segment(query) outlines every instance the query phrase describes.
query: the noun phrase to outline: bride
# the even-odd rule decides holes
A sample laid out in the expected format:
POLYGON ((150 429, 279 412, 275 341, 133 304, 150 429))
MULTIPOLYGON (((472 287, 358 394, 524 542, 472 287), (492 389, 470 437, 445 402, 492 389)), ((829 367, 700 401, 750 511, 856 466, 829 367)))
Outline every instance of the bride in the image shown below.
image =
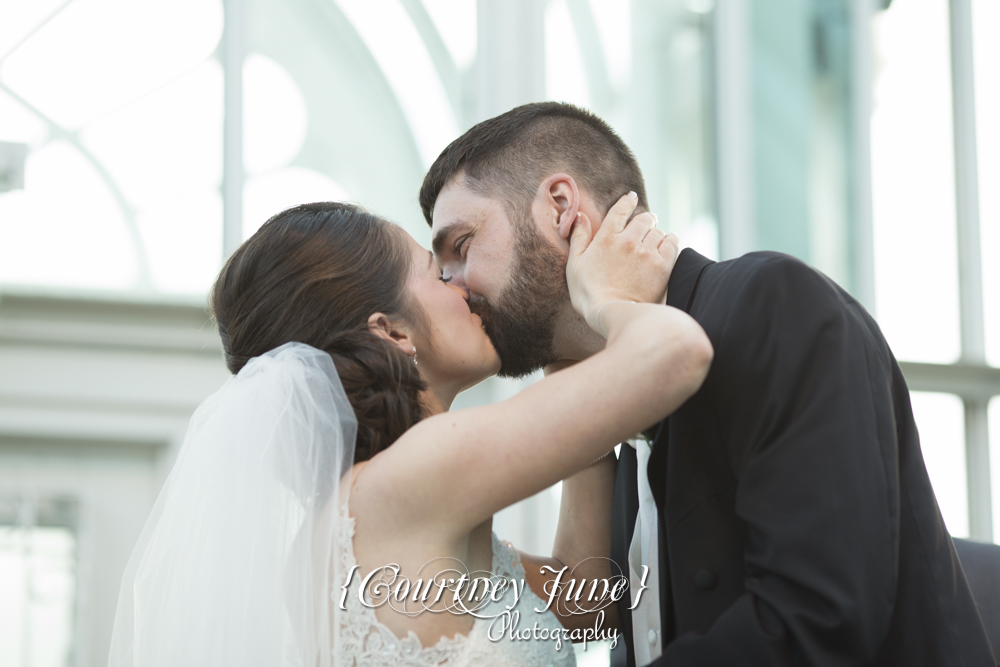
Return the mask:
POLYGON ((230 257, 212 290, 211 303, 232 378, 196 410, 175 464, 125 571, 112 642, 110 667, 184 666, 571 665, 576 663, 568 635, 599 625, 616 627, 615 605, 552 593, 571 578, 609 580, 610 504, 615 467, 614 446, 671 413, 701 386, 712 356, 711 344, 693 318, 662 303, 677 250, 676 237, 653 233, 654 217, 645 213, 629 220, 637 200, 626 194, 598 227, 581 215, 572 234, 567 269, 568 290, 581 321, 608 338, 604 352, 552 374, 502 403, 449 413, 455 395, 497 372, 500 362, 463 290, 447 283, 429 253, 400 228, 351 204, 323 203, 299 206, 274 216, 230 257), (523 554, 492 535, 492 514, 558 482, 564 480, 557 536, 550 558, 523 554))

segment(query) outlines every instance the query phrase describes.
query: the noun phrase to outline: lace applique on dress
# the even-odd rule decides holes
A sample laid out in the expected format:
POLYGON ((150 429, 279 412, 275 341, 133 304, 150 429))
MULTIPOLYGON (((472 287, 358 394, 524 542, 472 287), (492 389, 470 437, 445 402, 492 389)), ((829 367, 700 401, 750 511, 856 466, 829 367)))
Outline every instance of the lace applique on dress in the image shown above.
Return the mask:
MULTIPOLYGON (((334 664, 338 667, 463 667, 499 665, 509 667, 576 667, 575 654, 571 642, 563 640, 558 651, 554 640, 511 640, 507 634, 492 642, 488 635, 492 618, 476 619, 468 635, 456 634, 453 638, 443 637, 433 646, 425 648, 412 630, 402 639, 377 619, 374 609, 361 604, 358 598, 355 579, 345 602, 346 612, 340 612, 339 645, 334 647, 334 664)), ((536 613, 534 608, 543 608, 544 604, 526 585, 516 608, 521 614, 519 629, 532 629, 535 625, 549 635, 563 627, 552 612, 536 613)), ((521 581, 525 576, 519 557, 511 544, 500 541, 494 533, 492 537, 492 574, 521 581)), ((341 508, 341 532, 338 538, 341 572, 348 573, 356 564, 353 548, 355 522, 345 501, 341 508)), ((498 613, 513 603, 513 591, 509 589, 499 601, 489 603, 481 609, 486 616, 498 613)))

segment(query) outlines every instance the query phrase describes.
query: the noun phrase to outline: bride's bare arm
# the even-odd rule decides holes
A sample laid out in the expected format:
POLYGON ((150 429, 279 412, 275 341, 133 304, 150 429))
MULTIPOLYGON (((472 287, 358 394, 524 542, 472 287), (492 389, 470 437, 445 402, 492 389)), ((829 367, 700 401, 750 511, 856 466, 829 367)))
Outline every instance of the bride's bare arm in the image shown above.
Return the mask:
POLYGON ((418 423, 391 447, 368 462, 367 480, 378 485, 378 504, 385 507, 381 527, 386 530, 432 531, 442 538, 460 540, 495 512, 577 473, 622 441, 673 412, 700 387, 712 358, 712 347, 701 327, 684 312, 668 306, 627 302, 645 297, 651 284, 664 285, 673 261, 660 256, 647 226, 625 224, 635 204, 623 206, 617 203, 591 241, 588 228, 574 231, 567 272, 574 304, 594 330, 608 334, 606 349, 531 386, 505 402, 467 410, 440 414, 418 423))

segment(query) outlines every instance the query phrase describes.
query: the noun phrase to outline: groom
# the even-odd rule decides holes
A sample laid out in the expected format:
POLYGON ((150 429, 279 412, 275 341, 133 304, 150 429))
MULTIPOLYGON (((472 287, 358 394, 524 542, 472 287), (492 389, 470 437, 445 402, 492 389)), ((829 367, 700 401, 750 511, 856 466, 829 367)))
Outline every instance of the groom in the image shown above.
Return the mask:
MULTIPOLYGON (((929 483, 903 377, 875 322, 849 294, 818 272, 792 257, 764 251, 717 264, 688 249, 680 254, 669 282, 667 305, 688 311, 708 333, 716 354, 703 388, 675 413, 646 432, 649 441, 621 447, 615 488, 611 556, 623 573, 635 576, 650 567, 644 602, 630 612, 627 598, 618 604, 630 665, 996 665, 979 616, 929 483)), ((468 289, 471 309, 480 315, 502 361, 501 375, 517 378, 558 360, 581 360, 601 350, 604 342, 572 309, 564 279, 569 235, 579 212, 595 226, 619 197, 632 189, 646 207, 643 178, 632 153, 604 122, 585 111, 558 102, 525 105, 477 125, 446 148, 426 174, 419 200, 433 232, 433 253, 452 283, 468 289)))

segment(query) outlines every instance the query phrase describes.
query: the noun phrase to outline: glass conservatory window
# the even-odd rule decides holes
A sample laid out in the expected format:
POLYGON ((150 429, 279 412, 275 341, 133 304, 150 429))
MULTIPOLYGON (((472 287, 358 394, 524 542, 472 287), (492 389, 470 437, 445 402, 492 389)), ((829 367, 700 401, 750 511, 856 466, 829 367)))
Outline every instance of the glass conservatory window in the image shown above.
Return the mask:
POLYGON ((243 236, 248 239, 270 216, 285 209, 305 202, 346 200, 350 198, 347 192, 330 177, 314 169, 290 165, 301 151, 306 140, 309 118, 307 102, 300 88, 286 69, 272 59, 257 53, 251 53, 245 60, 243 68, 244 164, 247 176, 243 192, 243 236))
MULTIPOLYGON (((168 293, 205 294, 222 260, 222 195, 223 65, 217 60, 224 20, 221 0, 134 3, 127 0, 42 0, 6 8, 0 31, 0 140, 28 145, 24 189, 0 193, 0 283, 127 291, 153 298, 168 293)), ((477 42, 475 0, 430 0, 422 2, 335 0, 315 8, 322 19, 287 4, 247 3, 247 54, 243 67, 244 239, 280 209, 308 201, 353 199, 400 223, 420 238, 427 233, 414 199, 425 168, 459 132, 459 118, 470 118, 457 91, 472 68, 477 42), (275 21, 285 21, 284 31, 268 30, 275 21)))
POLYGON ((876 299, 879 324, 898 359, 943 363, 955 362, 959 354, 958 280, 949 40, 947 0, 928 0, 924 2, 896 2, 876 19, 875 81, 872 132, 873 209, 875 238, 876 299))
POLYGON ((617 0, 590 0, 589 5, 595 20, 610 82, 617 93, 625 93, 632 67, 632 50, 624 46, 631 43, 631 3, 617 0))
MULTIPOLYGON (((1000 42, 995 35, 1000 23, 1000 4, 994 0, 973 0, 973 43, 975 62, 976 120, 979 174, 980 218, 987 358, 991 365, 1000 367, 1000 262, 995 261, 1000 255, 1000 75, 1000 42)), ((993 433, 1000 426, 1000 422, 994 419, 993 433)))
POLYGON ((392 88, 409 122, 425 167, 429 167, 445 146, 459 134, 454 111, 451 107, 424 42, 398 0, 337 0, 338 4, 348 17, 374 57, 392 88))
POLYGON ((223 31, 222 5, 216 0, 179 0, 168 3, 136 3, 125 0, 77 0, 57 3, 21 3, 5 11, 0 50, 0 139, 28 144, 24 189, 0 194, 0 282, 121 290, 205 292, 221 260, 221 206, 219 199, 222 99, 221 67, 212 57, 223 31))
POLYGON ((423 0, 423 4, 445 44, 453 61, 460 71, 468 70, 473 64, 477 49, 477 23, 476 0, 423 0))
POLYGON ((966 470, 964 415, 963 403, 959 397, 950 394, 919 392, 911 392, 911 402, 919 435, 924 462, 949 533, 957 537, 969 537, 969 517, 966 470))
POLYGON ((35 667, 60 667, 74 663, 73 659, 77 592, 77 566, 76 501, 68 498, 49 498, 35 499, 11 495, 0 496, 0 628, 0 665, 31 665, 35 667))
POLYGON ((591 107, 590 95, 587 84, 583 58, 581 52, 577 33, 573 26, 566 0, 552 0, 547 6, 545 14, 545 44, 546 94, 548 99, 566 102, 587 108, 591 107))
POLYGON ((221 3, 202 0, 173 0, 169 3, 139 3, 128 0, 76 0, 69 3, 5 58, 0 69, 0 80, 48 118, 65 129, 78 129, 96 118, 128 104, 197 66, 213 53, 222 33, 223 21, 221 3))
POLYGON ((284 166, 294 159, 304 144, 308 122, 308 112, 305 98, 290 74, 279 64, 263 55, 252 53, 247 57, 243 66, 244 142, 244 164, 248 175, 257 175, 284 166))

